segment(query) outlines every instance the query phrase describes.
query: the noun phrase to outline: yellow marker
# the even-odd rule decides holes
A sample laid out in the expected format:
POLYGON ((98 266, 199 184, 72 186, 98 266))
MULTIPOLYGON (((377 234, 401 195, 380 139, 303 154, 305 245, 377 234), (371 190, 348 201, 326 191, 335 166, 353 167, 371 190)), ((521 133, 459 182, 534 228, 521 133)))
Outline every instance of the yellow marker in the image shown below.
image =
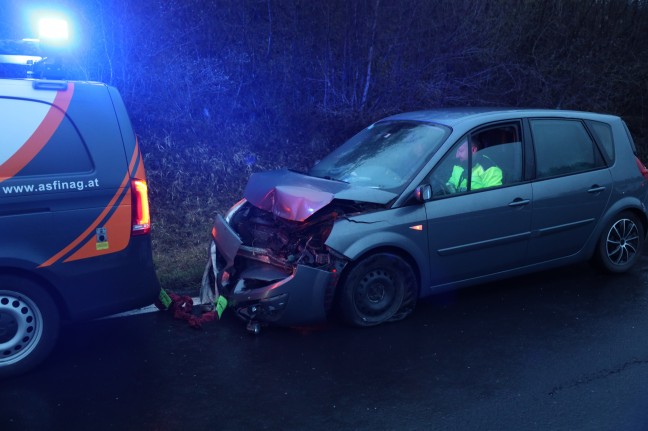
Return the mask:
POLYGON ((109 243, 107 242, 97 242, 96 245, 96 250, 105 250, 109 248, 109 243))
POLYGON ((172 300, 169 296, 164 289, 161 289, 159 295, 159 299, 163 306, 167 309, 169 308, 172 302, 172 300))
POLYGON ((222 296, 219 296, 215 304, 216 305, 216 309, 219 319, 220 319, 223 312, 227 306, 227 301, 225 297, 221 295, 222 296))

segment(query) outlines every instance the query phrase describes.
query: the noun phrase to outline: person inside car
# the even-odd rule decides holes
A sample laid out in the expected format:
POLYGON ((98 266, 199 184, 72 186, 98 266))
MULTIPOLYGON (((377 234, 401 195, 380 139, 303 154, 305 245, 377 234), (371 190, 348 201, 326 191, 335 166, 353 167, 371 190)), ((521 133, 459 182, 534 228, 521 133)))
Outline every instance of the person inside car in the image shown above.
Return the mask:
MULTIPOLYGON (((471 138, 470 152, 472 153, 472 165, 470 189, 474 190, 502 185, 503 174, 501 168, 491 159, 487 156, 479 153, 479 143, 473 138, 471 138)), ((447 189, 452 193, 467 191, 467 173, 465 168, 469 160, 468 140, 466 139, 458 148, 455 154, 458 163, 454 166, 450 177, 446 184, 447 189)))

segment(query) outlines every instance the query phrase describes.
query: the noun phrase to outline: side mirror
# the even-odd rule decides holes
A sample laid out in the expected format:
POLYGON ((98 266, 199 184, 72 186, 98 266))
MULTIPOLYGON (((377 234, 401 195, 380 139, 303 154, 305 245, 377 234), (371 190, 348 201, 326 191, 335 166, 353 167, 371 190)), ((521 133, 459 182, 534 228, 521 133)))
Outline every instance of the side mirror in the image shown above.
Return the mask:
POLYGON ((421 202, 425 202, 431 199, 432 197, 432 188, 431 186, 426 184, 427 185, 421 185, 416 188, 414 192, 414 196, 417 201, 421 202))

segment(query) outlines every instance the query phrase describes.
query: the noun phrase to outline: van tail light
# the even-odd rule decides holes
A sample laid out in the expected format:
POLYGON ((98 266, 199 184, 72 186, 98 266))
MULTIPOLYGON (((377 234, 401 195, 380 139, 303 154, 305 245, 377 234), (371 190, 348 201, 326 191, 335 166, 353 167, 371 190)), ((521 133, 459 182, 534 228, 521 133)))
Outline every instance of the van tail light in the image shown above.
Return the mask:
POLYGON ((639 158, 635 156, 635 160, 638 168, 641 173, 646 180, 648 181, 648 170, 644 164, 643 164, 639 158))
POLYGON ((150 231, 150 215, 148 199, 148 188, 145 180, 137 179, 131 179, 132 216, 132 236, 148 234, 150 231))

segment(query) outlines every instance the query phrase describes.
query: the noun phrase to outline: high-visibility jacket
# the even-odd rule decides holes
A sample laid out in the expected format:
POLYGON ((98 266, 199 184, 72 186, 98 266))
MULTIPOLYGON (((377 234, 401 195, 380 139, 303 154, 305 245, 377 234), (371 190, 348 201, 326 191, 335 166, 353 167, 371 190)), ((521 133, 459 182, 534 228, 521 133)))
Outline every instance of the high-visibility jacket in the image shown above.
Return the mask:
MULTIPOLYGON (((502 180, 503 174, 501 168, 495 165, 493 161, 486 156, 477 156, 472 169, 471 178, 471 190, 474 190, 502 185, 502 180)), ((455 165, 450 178, 446 183, 457 191, 466 191, 467 177, 464 167, 455 165)))

